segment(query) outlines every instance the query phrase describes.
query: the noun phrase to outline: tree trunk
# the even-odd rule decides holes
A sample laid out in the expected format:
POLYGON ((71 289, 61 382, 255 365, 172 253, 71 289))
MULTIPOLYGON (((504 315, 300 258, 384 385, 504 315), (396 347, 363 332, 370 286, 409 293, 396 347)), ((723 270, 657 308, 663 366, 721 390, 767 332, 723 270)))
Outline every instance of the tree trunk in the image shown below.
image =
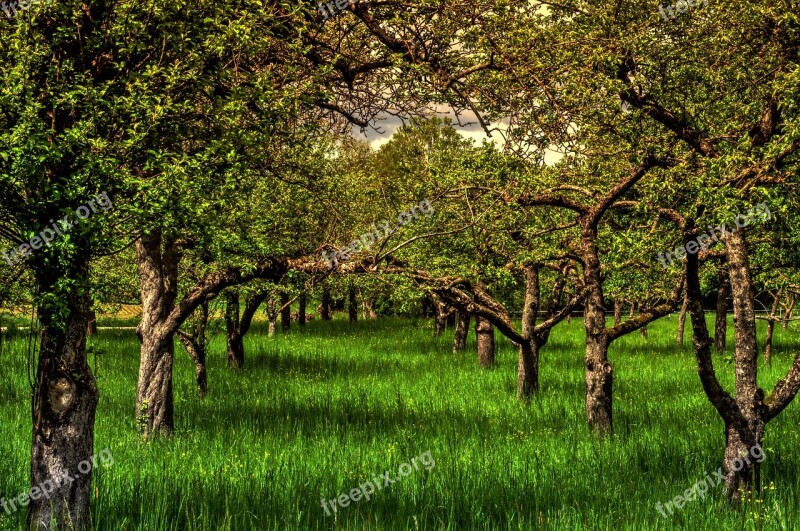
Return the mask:
POLYGON ((493 325, 487 320, 476 316, 475 321, 475 326, 477 345, 477 349, 479 365, 486 368, 493 366, 495 361, 495 352, 494 329, 493 325))
POLYGON ((229 291, 226 296, 226 312, 225 316, 226 324, 227 348, 227 357, 229 367, 236 370, 241 370, 244 366, 244 351, 243 338, 240 332, 240 301, 238 293, 234 291, 229 291))
POLYGON ((325 321, 329 321, 332 319, 331 302, 330 290, 328 286, 324 285, 322 291, 322 298, 321 302, 320 315, 321 319, 325 321))
POLYGON ((534 265, 525 265, 525 296, 522 317, 522 335, 525 340, 519 343, 518 377, 517 398, 528 402, 532 394, 538 392, 539 384, 538 380, 539 346, 534 337, 536 322, 541 302, 539 269, 534 265))
POLYGON ((520 344, 519 350, 517 399, 528 401, 533 394, 538 393, 539 387, 539 383, 538 379, 539 373, 539 346, 535 340, 530 340, 520 344))
POLYGON ((273 337, 276 335, 277 325, 277 318, 275 317, 269 317, 268 326, 268 337, 273 337))
POLYGON ((358 310, 356 294, 356 290, 355 286, 350 286, 348 290, 348 311, 350 324, 358 321, 358 310))
POLYGON ((291 307, 289 302, 290 300, 289 294, 285 292, 281 292, 280 296, 281 312, 280 310, 281 322, 281 328, 282 332, 289 332, 291 325, 291 307))
POLYGON ((714 339, 715 350, 719 353, 725 352, 726 348, 727 318, 728 298, 730 294, 730 284, 728 277, 724 268, 720 268, 718 274, 718 288, 716 308, 715 327, 715 341, 714 339))
POLYGON ((378 316, 376 309, 376 303, 375 299, 370 297, 371 298, 365 298, 362 303, 364 319, 367 320, 377 320, 378 316))
POLYGON ((733 305, 735 325, 735 348, 734 352, 736 383, 735 400, 743 417, 746 421, 746 425, 727 425, 726 430, 726 446, 724 467, 726 478, 725 482, 728 498, 738 500, 740 483, 747 490, 758 489, 759 465, 754 459, 751 464, 737 471, 733 461, 747 454, 754 445, 761 445, 766 421, 762 413, 764 392, 757 384, 757 359, 756 324, 754 306, 754 287, 750 271, 744 231, 740 229, 730 234, 726 240, 728 267, 733 305))
POLYGON ((620 300, 615 298, 614 303, 614 324, 617 325, 621 323, 622 321, 621 317, 622 313, 622 306, 620 300))
POLYGON ((163 326, 173 306, 177 294, 179 253, 172 239, 164 240, 164 252, 161 251, 162 237, 160 233, 139 237, 136 243, 137 261, 141 285, 142 315, 137 331, 141 344, 141 350, 136 407, 137 428, 146 439, 156 434, 169 435, 174 431, 174 414, 172 372, 174 355, 174 335, 163 326))
MULTIPOLYGON (((584 272, 584 281, 589 291, 585 300, 584 321, 586 340, 585 364, 586 406, 587 421, 591 430, 601 435, 611 434, 613 428, 612 411, 613 368, 608 359, 609 340, 605 330, 605 313, 601 270, 596 243, 596 231, 584 229, 583 246, 584 272)), ((631 317, 635 309, 634 302, 631 307, 631 317)))
POLYGON ((37 487, 46 485, 54 487, 49 498, 30 499, 28 511, 28 528, 37 530, 64 529, 69 528, 82 530, 90 528, 90 501, 92 472, 85 473, 78 465, 92 457, 94 442, 94 422, 98 398, 98 389, 86 357, 86 335, 89 322, 91 301, 88 292, 78 286, 88 285, 88 266, 80 263, 74 270, 53 275, 37 274, 40 295, 53 294, 66 301, 65 313, 42 304, 37 310, 41 326, 39 358, 33 399, 31 467, 31 485, 37 487), (64 278, 77 279, 66 294, 58 287, 64 278), (74 481, 58 480, 67 473, 74 481))
POLYGON ((97 318, 95 310, 91 310, 89 316, 89 322, 87 326, 87 336, 96 336, 98 331, 97 326, 97 318))
POLYGON ((797 299, 796 296, 792 295, 789 305, 784 314, 782 324, 782 328, 784 331, 788 329, 789 324, 792 313, 797 299))
POLYGON ((306 326, 306 314, 307 298, 307 294, 304 292, 300 294, 299 301, 299 309, 298 322, 299 326, 306 326))
POLYGON ((208 388, 207 381, 206 356, 206 331, 209 315, 208 302, 201 304, 199 311, 199 316, 194 330, 192 334, 185 333, 179 330, 177 334, 187 353, 195 365, 196 375, 196 382, 199 398, 206 398, 208 388))
POLYGON ((442 335, 442 334, 446 328, 448 314, 448 310, 447 305, 443 302, 438 299, 434 301, 435 312, 434 321, 434 335, 438 337, 442 335))
POLYGON ((466 347, 466 342, 468 334, 470 322, 470 314, 459 311, 457 314, 457 323, 454 335, 454 339, 453 350, 454 354, 463 351, 466 347))
POLYGON ((685 324, 688 305, 688 295, 684 293, 683 303, 679 315, 677 329, 676 342, 681 345, 684 345, 684 340, 685 324))

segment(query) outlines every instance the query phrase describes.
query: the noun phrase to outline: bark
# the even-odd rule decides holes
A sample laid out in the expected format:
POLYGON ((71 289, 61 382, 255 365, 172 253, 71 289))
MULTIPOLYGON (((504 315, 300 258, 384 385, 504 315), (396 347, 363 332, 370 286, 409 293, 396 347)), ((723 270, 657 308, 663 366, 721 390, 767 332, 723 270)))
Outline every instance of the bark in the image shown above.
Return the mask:
POLYGON ((328 286, 323 286, 322 293, 321 306, 319 311, 321 319, 325 321, 329 321, 332 319, 331 302, 330 290, 328 286))
POLYGON ((735 344, 734 353, 736 382, 735 387, 735 400, 745 422, 729 423, 726 427, 726 446, 724 466, 726 478, 725 483, 728 497, 733 500, 738 499, 740 484, 746 490, 759 489, 759 465, 755 460, 749 465, 737 471, 734 466, 734 461, 747 454, 753 446, 762 442, 766 420, 762 410, 764 393, 757 385, 757 358, 756 325, 754 303, 755 297, 753 281, 751 276, 744 231, 740 229, 730 234, 726 240, 727 256, 735 323, 735 344))
POLYGON ((446 328, 449 311, 446 303, 436 298, 434 301, 435 314, 434 319, 434 335, 438 337, 443 333, 446 328))
POLYGON ((463 351, 466 347, 466 342, 469 330, 471 315, 462 311, 458 311, 457 318, 457 323, 454 335, 454 339, 453 350, 454 354, 463 351))
POLYGON ((728 297, 730 296, 730 285, 727 274, 724 268, 720 268, 718 275, 718 287, 715 322, 715 336, 714 344, 716 352, 721 353, 725 352, 726 348, 727 322, 728 297))
POLYGON ((304 292, 300 294, 299 301, 299 305, 298 322, 299 326, 306 326, 306 318, 307 294, 304 292))
POLYGON ((487 368, 492 367, 495 361, 495 351, 494 328, 489 320, 476 316, 475 323, 478 359, 480 366, 487 368))
POLYGON ((350 324, 358 321, 358 310, 356 293, 356 289, 354 286, 350 286, 348 290, 348 311, 350 324))
POLYGON ((519 343, 518 377, 517 394, 518 399, 527 401, 539 388, 538 374, 539 352, 539 346, 534 339, 536 322, 541 302, 539 268, 528 264, 525 268, 525 298, 522 319, 522 335, 526 340, 519 343))
POLYGON ((41 306, 37 309, 41 326, 39 358, 33 402, 32 417, 31 486, 55 485, 50 498, 31 499, 28 509, 28 528, 40 530, 72 528, 82 530, 90 528, 90 501, 92 473, 83 474, 78 465, 92 456, 94 443, 94 422, 98 398, 98 390, 86 356, 86 335, 90 317, 91 300, 87 292, 77 287, 88 283, 88 267, 86 263, 78 263, 73 270, 52 274, 37 273, 37 282, 41 294, 54 293, 66 301, 65 315, 51 307, 41 306), (75 283, 68 294, 63 295, 57 286, 64 278, 83 280, 75 283), (75 481, 58 481, 68 473, 75 481))
POLYGON ((365 298, 362 302, 362 308, 363 310, 362 315, 365 320, 377 320, 378 316, 376 309, 376 302, 374 298, 365 298))
POLYGON ((244 352, 243 339, 240 333, 240 301, 238 293, 232 291, 227 293, 226 298, 226 311, 225 315, 227 344, 227 354, 228 364, 230 368, 237 370, 243 369, 244 365, 244 352))
MULTIPOLYGON (((602 276, 596 243, 596 231, 590 228, 583 237, 584 281, 588 290, 584 311, 584 323, 586 338, 585 366, 586 404, 587 421, 591 430, 601 435, 610 434, 613 428, 612 409, 613 368, 609 362, 608 355, 609 339, 605 332, 605 310, 603 302, 602 276)), ((631 315, 635 311, 632 304, 631 315)))
POLYGON ((792 296, 789 305, 784 314, 782 324, 782 329, 787 331, 792 313, 797 299, 796 296, 792 296))
POLYGON ((89 316, 89 322, 87 326, 87 336, 93 336, 97 335, 97 318, 95 310, 91 310, 89 316))
POLYGON ((281 322, 281 328, 282 332, 286 332, 290 330, 291 324, 291 310, 290 299, 289 294, 285 292, 281 292, 280 296, 281 312, 280 310, 281 322))
POLYGON ((277 327, 277 319, 274 317, 270 317, 268 323, 268 337, 273 337, 276 335, 277 327))
POLYGON ((137 390, 136 413, 138 431, 146 438, 156 435, 170 435, 174 430, 174 416, 172 371, 174 355, 173 333, 166 329, 165 323, 174 304, 177 294, 178 268, 180 256, 172 240, 166 238, 162 254, 162 235, 157 232, 139 238, 136 243, 137 261, 141 283, 142 317, 137 331, 141 344, 140 366, 137 390))
POLYGON ((688 297, 685 293, 683 300, 682 306, 679 314, 678 321, 676 338, 676 342, 681 345, 685 344, 684 343, 685 324, 687 311, 688 307, 688 297))
POLYGON ((191 334, 185 333, 179 330, 177 334, 187 353, 195 365, 198 395, 202 400, 207 394, 208 388, 206 362, 206 330, 209 316, 208 303, 205 303, 200 306, 198 320, 194 330, 191 334))
POLYGON ((622 321, 621 317, 622 313, 622 306, 620 300, 616 299, 614 301, 614 324, 617 325, 621 323, 622 321))

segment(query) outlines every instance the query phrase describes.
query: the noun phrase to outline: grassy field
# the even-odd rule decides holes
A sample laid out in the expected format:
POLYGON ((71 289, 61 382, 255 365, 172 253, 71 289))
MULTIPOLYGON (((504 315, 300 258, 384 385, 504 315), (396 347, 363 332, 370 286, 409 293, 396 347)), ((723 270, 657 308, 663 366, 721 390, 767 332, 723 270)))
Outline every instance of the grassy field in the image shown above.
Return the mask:
MULTIPOLYGON (((201 402, 195 394, 192 365, 180 347, 176 348, 175 389, 176 437, 146 444, 135 436, 134 408, 139 346, 133 331, 102 330, 91 346, 101 394, 97 418, 95 449, 110 449, 115 464, 96 470, 92 509, 98 530, 531 529, 795 529, 800 517, 800 440, 798 404, 793 404, 766 429, 763 497, 733 511, 725 504, 721 486, 665 519, 654 507, 682 493, 722 464, 723 424, 702 393, 689 344, 681 348, 673 342, 675 317, 651 326, 648 340, 635 333, 612 346, 615 369, 615 437, 601 442, 589 435, 585 426, 581 322, 559 326, 542 355, 540 397, 527 408, 515 401, 516 351, 501 339, 496 368, 486 371, 476 367, 473 342, 467 354, 451 354, 451 331, 441 339, 432 338, 430 322, 386 319, 379 322, 316 322, 271 339, 260 322, 247 338, 247 370, 236 375, 226 368, 223 337, 214 337, 209 356, 209 396, 201 402), (421 469, 327 517, 320 498, 333 499, 388 470, 396 478, 399 466, 429 451, 436 465, 430 470, 421 469)), ((2 428, 0 496, 11 497, 27 491, 31 426, 26 337, 4 342, 0 380, 0 424, 2 428)), ((772 368, 761 367, 760 380, 767 390, 785 373, 798 346, 797 331, 776 331, 777 356, 772 368)), ((24 523, 24 511, 9 517, 0 509, 0 530, 19 529, 24 523)), ((722 355, 714 359, 724 384, 731 389, 732 367, 722 355)))

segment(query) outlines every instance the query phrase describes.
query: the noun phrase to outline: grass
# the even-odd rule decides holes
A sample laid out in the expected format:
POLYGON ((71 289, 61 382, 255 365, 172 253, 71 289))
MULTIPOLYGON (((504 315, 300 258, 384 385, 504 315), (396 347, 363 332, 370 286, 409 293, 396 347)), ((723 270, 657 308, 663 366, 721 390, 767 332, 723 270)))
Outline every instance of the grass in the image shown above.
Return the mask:
MULTIPOLYGON (((247 340, 247 370, 237 374, 226 369, 222 336, 211 342, 209 361, 210 396, 201 401, 195 395, 192 365, 180 347, 176 348, 175 385, 176 436, 144 444, 135 434, 134 409, 139 347, 133 330, 103 330, 92 342, 101 397, 97 416, 95 449, 110 449, 115 464, 95 471, 92 509, 97 530, 544 529, 793 529, 800 516, 798 405, 794 404, 767 427, 762 498, 733 511, 724 501, 722 487, 714 488, 705 499, 692 501, 665 520, 654 507, 682 493, 720 465, 724 442, 723 424, 703 394, 695 368, 688 327, 686 347, 674 344, 675 317, 651 325, 648 340, 635 333, 612 345, 611 355, 615 368, 615 437, 599 442, 587 432, 584 413, 583 335, 580 321, 558 327, 541 356, 541 395, 527 408, 515 401, 516 352, 508 342, 500 339, 497 366, 489 371, 477 368, 472 341, 467 354, 452 356, 450 337, 432 338, 430 322, 388 319, 377 322, 312 322, 302 331, 295 324, 291 333, 268 339, 264 323, 256 323, 247 340), (328 517, 321 504, 388 470, 396 477, 399 466, 429 450, 436 464, 429 472, 423 468, 328 517)), ((0 380, 0 423, 2 430, 0 496, 12 497, 27 490, 31 431, 26 337, 4 342, 0 380)), ((798 347, 797 332, 777 329, 774 367, 761 367, 760 380, 766 390, 785 374, 798 347)), ((724 355, 714 359, 724 385, 732 389, 732 367, 724 355)), ((0 509, 0 530, 23 528, 24 512, 7 517, 0 509)))

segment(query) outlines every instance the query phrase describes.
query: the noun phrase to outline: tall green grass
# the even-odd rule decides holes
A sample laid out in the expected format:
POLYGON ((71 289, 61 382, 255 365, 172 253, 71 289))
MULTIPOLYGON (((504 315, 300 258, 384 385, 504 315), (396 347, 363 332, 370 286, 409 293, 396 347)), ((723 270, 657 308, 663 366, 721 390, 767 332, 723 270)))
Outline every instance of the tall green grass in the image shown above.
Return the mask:
MULTIPOLYGON (((767 428, 763 477, 766 487, 760 498, 734 511, 725 504, 721 486, 664 520, 654 507, 682 493, 720 465, 724 441, 723 424, 702 393, 689 342, 682 348, 674 343, 675 317, 652 324, 648 340, 635 333, 612 345, 611 356, 615 367, 614 438, 600 442, 588 433, 584 416, 583 333, 579 320, 559 326, 541 357, 541 395, 526 408, 515 400, 516 353, 512 345, 500 339, 496 368, 478 369, 471 340, 467 354, 451 354, 451 334, 434 339, 429 322, 387 319, 376 322, 316 322, 271 339, 260 322, 246 339, 246 370, 237 374, 226 368, 223 337, 215 337, 209 348, 209 397, 197 399, 192 365, 180 347, 176 347, 175 388, 176 436, 144 444, 135 434, 135 397, 139 345, 133 331, 104 330, 91 342, 101 395, 96 424, 95 450, 110 449, 115 464, 95 471, 92 509, 97 530, 556 529, 796 529, 800 516, 798 405, 792 405, 767 428), (386 470, 396 477, 399 466, 429 450, 436 463, 431 471, 420 470, 327 517, 320 500, 336 498, 386 470)), ((0 382, 0 424, 2 428, 0 496, 11 497, 27 490, 31 430, 26 338, 20 337, 4 344, 0 382)), ((777 330, 775 339, 777 354, 772 368, 761 367, 760 379, 766 390, 785 374, 798 347, 797 332, 777 330)), ((728 355, 714 357, 721 380, 730 390, 733 374, 728 355)), ((0 530, 23 528, 25 513, 6 516, 0 508, 0 530)))

